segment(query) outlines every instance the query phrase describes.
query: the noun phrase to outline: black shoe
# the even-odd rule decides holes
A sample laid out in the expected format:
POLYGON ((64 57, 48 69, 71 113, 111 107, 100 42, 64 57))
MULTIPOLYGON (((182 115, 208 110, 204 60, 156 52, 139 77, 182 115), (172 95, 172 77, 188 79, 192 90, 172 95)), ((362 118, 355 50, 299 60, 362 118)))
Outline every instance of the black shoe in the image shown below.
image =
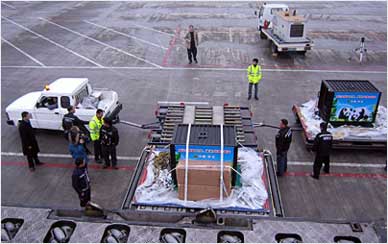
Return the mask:
POLYGON ((42 162, 37 162, 36 164, 37 166, 44 165, 44 163, 42 162))
POLYGON ((248 99, 249 101, 251 98, 251 96, 249 96, 248 99))
POLYGON ((196 60, 193 61, 197 64, 199 62, 196 60))
POLYGON ((276 172, 276 174, 278 177, 282 177, 283 175, 278 172, 276 172))
POLYGON ((192 64, 192 61, 189 61, 189 64, 192 64))
POLYGON ((259 100, 259 98, 257 97, 255 97, 255 100, 259 100))
POLYGON ((102 160, 100 159, 94 161, 98 164, 101 164, 102 162, 102 160))
POLYGON ((330 174, 330 171, 324 171, 325 174, 330 174))
POLYGON ((109 166, 104 164, 102 168, 105 169, 109 167, 109 166))
POLYGON ((120 169, 116 166, 111 167, 116 170, 120 169))
POLYGON ((35 168, 29 168, 30 171, 33 172, 35 171, 35 168))
POLYGON ((310 174, 310 177, 316 180, 319 180, 319 177, 317 177, 312 174, 310 174))

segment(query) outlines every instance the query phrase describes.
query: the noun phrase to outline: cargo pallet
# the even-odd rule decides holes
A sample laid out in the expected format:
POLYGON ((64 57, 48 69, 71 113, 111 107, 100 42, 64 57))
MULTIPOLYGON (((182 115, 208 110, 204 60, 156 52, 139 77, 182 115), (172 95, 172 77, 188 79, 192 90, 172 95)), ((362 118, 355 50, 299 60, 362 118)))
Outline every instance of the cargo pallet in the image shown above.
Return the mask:
MULTIPOLYGON (((382 151, 387 150, 387 141, 383 140, 363 139, 359 138, 355 139, 333 140, 333 149, 343 149, 364 150, 380 150, 382 151)), ((300 110, 300 106, 295 104, 292 108, 297 123, 300 123, 303 131, 303 139, 307 149, 311 149, 313 145, 314 141, 314 137, 307 131, 307 126, 305 122, 302 117, 301 111, 300 110)))

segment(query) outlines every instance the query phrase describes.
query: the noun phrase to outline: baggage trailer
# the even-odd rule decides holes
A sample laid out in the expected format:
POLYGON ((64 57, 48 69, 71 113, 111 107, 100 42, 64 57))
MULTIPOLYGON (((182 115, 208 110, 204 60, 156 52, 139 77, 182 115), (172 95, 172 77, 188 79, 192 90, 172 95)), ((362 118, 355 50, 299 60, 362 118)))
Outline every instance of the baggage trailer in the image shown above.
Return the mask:
MULTIPOLYGON (((122 206, 123 210, 128 209, 146 211, 154 211, 158 212, 162 211, 184 213, 182 212, 192 213, 200 211, 200 208, 191 207, 187 207, 171 204, 157 204, 141 203, 137 202, 134 196, 137 187, 143 183, 146 175, 147 163, 153 150, 160 150, 165 149, 173 142, 174 131, 179 124, 185 124, 192 123, 195 125, 217 125, 222 124, 235 126, 236 130, 236 140, 239 147, 245 147, 257 150, 256 136, 253 128, 252 115, 248 107, 232 106, 225 104, 222 106, 210 106, 206 104, 190 104, 180 103, 178 104, 160 104, 155 114, 160 123, 159 127, 152 128, 149 135, 150 138, 149 145, 145 147, 139 160, 136 166, 135 171, 129 185, 129 188, 122 206)), ((257 177, 262 177, 268 193, 268 199, 263 209, 256 210, 243 208, 220 208, 214 209, 217 214, 230 215, 284 216, 275 169, 272 156, 268 150, 263 152, 257 152, 263 161, 264 167, 263 175, 257 177)))
MULTIPOLYGON (((387 140, 383 139, 363 138, 365 139, 357 138, 345 138, 340 140, 334 139, 331 146, 335 149, 342 149, 365 150, 376 150, 387 151, 387 140)), ((301 125, 303 133, 303 139, 307 149, 311 149, 313 145, 314 141, 315 135, 314 135, 308 131, 308 127, 303 116, 301 112, 301 105, 294 104, 292 108, 297 124, 298 123, 301 125)))
POLYGON ((318 124, 323 121, 329 124, 329 130, 333 135, 333 148, 342 149, 365 149, 386 150, 387 144, 387 127, 386 108, 379 105, 381 93, 369 80, 323 80, 321 86, 318 100, 312 100, 302 105, 293 105, 292 109, 297 121, 301 124, 304 134, 303 138, 307 148, 311 148, 316 134, 320 131, 318 124))

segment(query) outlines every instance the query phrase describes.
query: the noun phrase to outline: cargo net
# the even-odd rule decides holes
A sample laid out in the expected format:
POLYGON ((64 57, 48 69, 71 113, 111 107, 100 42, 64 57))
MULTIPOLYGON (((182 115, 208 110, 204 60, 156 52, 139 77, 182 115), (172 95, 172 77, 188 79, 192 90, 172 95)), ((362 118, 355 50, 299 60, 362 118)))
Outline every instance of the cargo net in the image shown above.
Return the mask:
POLYGON ((135 201, 137 204, 158 205, 169 206, 167 205, 177 206, 199 208, 230 208, 246 210, 254 210, 261 211, 268 208, 268 196, 265 184, 263 180, 263 173, 264 169, 263 160, 256 151, 250 148, 238 148, 238 162, 241 170, 240 177, 241 186, 233 188, 230 195, 222 201, 218 199, 210 199, 195 201, 186 201, 178 199, 178 193, 172 179, 171 171, 167 168, 161 169, 159 164, 154 162, 155 156, 159 155, 162 151, 153 151, 146 169, 146 175, 144 180, 137 188, 135 194, 135 201))
MULTIPOLYGON (((328 131, 332 133, 334 140, 359 139, 364 139, 379 140, 386 141, 387 135, 387 109, 383 106, 379 106, 375 121, 375 123, 373 123, 373 127, 367 127, 348 125, 344 125, 334 128, 329 123, 328 131)), ((313 99, 305 103, 300 106, 301 120, 303 120, 306 126, 306 132, 310 134, 314 138, 320 131, 320 123, 324 121, 318 116, 317 99, 313 99)))

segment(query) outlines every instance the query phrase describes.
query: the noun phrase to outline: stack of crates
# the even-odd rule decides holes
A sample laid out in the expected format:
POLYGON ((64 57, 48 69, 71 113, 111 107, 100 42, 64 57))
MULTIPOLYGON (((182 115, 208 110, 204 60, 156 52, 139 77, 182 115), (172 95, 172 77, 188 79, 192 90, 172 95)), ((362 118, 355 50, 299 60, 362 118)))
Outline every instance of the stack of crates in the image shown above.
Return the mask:
MULTIPOLYGON (((232 169, 236 169, 237 160, 236 130, 235 126, 223 125, 223 134, 224 150, 223 157, 224 167, 221 169, 220 161, 221 153, 221 130, 220 125, 212 125, 192 124, 190 129, 189 142, 188 164, 187 199, 194 201, 215 198, 219 199, 220 193, 220 181, 221 171, 223 172, 225 191, 225 197, 231 192, 231 188, 235 181, 236 175, 232 169)), ((185 191, 186 150, 186 144, 188 133, 189 125, 181 124, 176 127, 173 141, 170 147, 171 155, 176 155, 171 157, 171 169, 177 168, 172 173, 173 180, 178 187, 179 198, 183 200, 185 191)))

